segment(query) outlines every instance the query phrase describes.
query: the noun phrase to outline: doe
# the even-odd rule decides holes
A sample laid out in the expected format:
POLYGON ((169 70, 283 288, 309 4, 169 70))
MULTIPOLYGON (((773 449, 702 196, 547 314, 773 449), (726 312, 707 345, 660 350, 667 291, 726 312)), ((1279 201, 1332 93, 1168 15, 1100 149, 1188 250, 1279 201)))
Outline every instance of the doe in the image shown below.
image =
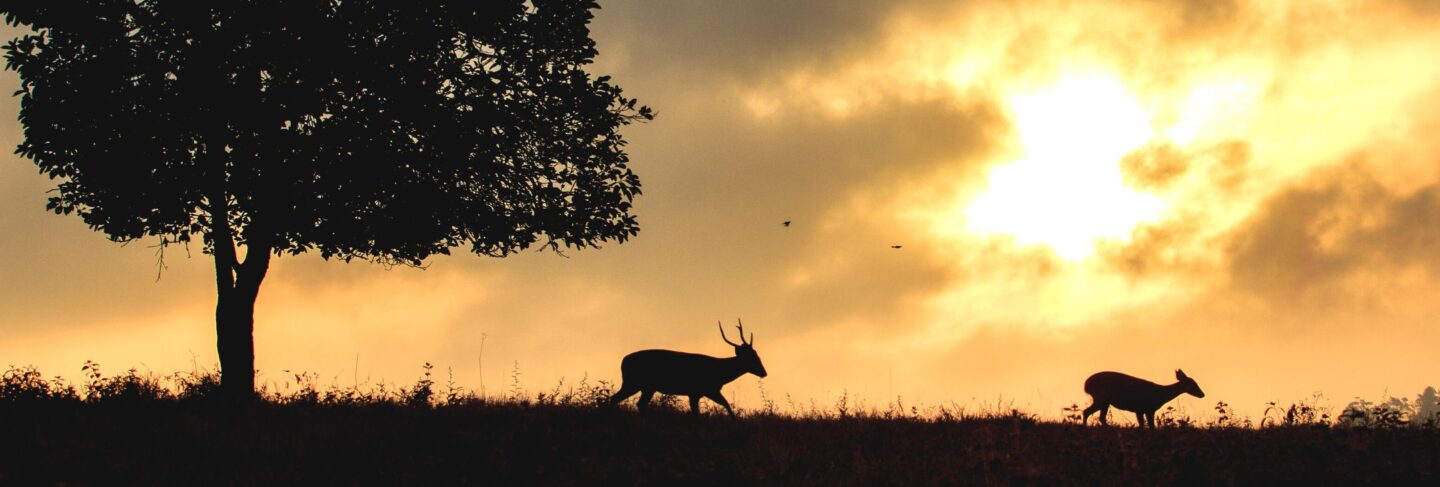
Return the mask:
POLYGON ((1084 384, 1084 391, 1092 397, 1092 404, 1083 411, 1082 425, 1092 413, 1099 412, 1099 423, 1106 424, 1108 408, 1112 405, 1119 409, 1135 413, 1141 427, 1155 428, 1154 412, 1163 405, 1183 393, 1188 393, 1198 398, 1204 398, 1204 393, 1196 382, 1181 370, 1177 368, 1176 375, 1177 382, 1169 385, 1161 385, 1125 374, 1116 372, 1099 372, 1089 377, 1084 384))

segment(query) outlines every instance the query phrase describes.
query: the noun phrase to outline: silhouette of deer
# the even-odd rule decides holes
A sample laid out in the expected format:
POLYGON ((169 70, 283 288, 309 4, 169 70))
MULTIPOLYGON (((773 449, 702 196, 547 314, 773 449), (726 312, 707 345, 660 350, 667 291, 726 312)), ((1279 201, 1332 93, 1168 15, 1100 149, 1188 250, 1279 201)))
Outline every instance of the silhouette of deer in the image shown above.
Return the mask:
POLYGON ((1082 425, 1092 413, 1099 412, 1099 423, 1107 424, 1107 414, 1110 406, 1135 413, 1142 428, 1148 426, 1153 429, 1155 425, 1154 414, 1161 406, 1183 393, 1188 393, 1198 398, 1203 398, 1204 394, 1196 382, 1181 370, 1177 368, 1176 375, 1177 382, 1169 385, 1161 385, 1118 372, 1099 372, 1089 377, 1084 384, 1084 391, 1092 397, 1092 405, 1083 410, 1082 425))
POLYGON ((624 357, 621 364, 622 380, 621 389, 612 396, 611 403, 617 404, 637 392, 642 393, 636 405, 639 410, 645 411, 655 392, 674 395, 688 395, 692 414, 698 415, 700 398, 707 398, 724 407, 731 417, 735 415, 731 406, 721 393, 721 387, 748 372, 762 378, 768 374, 753 346, 753 332, 746 342, 742 324, 737 318, 737 326, 742 342, 737 344, 729 340, 719 322, 722 339, 734 348, 735 357, 721 358, 698 354, 656 349, 637 351, 624 357))

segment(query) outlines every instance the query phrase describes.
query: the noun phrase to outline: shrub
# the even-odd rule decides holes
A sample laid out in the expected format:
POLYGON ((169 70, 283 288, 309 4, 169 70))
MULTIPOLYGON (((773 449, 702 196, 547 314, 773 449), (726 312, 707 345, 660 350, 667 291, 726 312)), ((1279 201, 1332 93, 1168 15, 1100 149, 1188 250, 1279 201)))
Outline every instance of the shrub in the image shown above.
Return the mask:
POLYGON ((1422 393, 1417 396, 1415 403, 1415 411, 1411 418, 1412 426, 1431 428, 1435 428, 1440 427, 1440 396, 1437 396, 1437 392, 1435 387, 1427 387, 1422 393))
POLYGON ((58 400, 71 401, 79 401, 79 396, 74 386, 67 383, 61 378, 56 377, 52 380, 46 380, 39 371, 32 366, 18 367, 11 366, 0 377, 0 402, 13 403, 23 403, 58 400))
POLYGON ((220 391, 220 374, 218 369, 203 370, 197 369, 187 373, 178 372, 171 377, 172 382, 176 385, 178 400, 203 400, 219 397, 220 391))
POLYGON ((1206 424, 1207 427, 1216 428, 1249 428, 1253 427, 1253 423, 1249 418, 1241 417, 1235 413, 1232 407, 1224 401, 1217 401, 1214 409, 1215 413, 1215 417, 1206 424))
POLYGON ((175 398, 173 394, 164 386, 159 378, 149 373, 142 375, 134 368, 129 369, 125 374, 108 378, 102 377, 99 365, 88 360, 82 367, 87 379, 84 396, 85 402, 121 402, 158 401, 175 398))
POLYGON ((1192 426, 1194 421, 1191 418, 1183 409, 1168 404, 1163 410, 1158 412, 1156 418, 1156 425, 1159 427, 1167 427, 1188 428, 1192 426))
POLYGON ((1410 405, 1401 400, 1392 397, 1388 402, 1372 402, 1358 398, 1347 405, 1340 416, 1338 424, 1342 426, 1362 428, 1390 429, 1408 426, 1412 410, 1410 405))

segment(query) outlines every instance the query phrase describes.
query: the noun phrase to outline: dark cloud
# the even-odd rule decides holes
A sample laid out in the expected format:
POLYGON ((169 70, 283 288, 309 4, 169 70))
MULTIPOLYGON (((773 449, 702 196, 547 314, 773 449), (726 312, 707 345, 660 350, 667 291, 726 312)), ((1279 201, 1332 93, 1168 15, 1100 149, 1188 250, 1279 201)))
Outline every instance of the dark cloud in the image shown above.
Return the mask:
POLYGON ((1149 145, 1124 156, 1120 161, 1120 167, 1124 174, 1124 183, 1138 189, 1164 189, 1187 170, 1190 162, 1181 149, 1172 144, 1162 143, 1149 145))
POLYGON ((1392 0, 1393 3, 1397 4, 1411 12, 1427 15, 1435 15, 1440 14, 1440 0, 1392 0))
POLYGON ((1227 25, 1240 19, 1243 9, 1237 0, 1154 0, 1163 6, 1174 10, 1185 26, 1190 29, 1205 29, 1227 25))
POLYGON ((1319 173, 1310 182, 1282 190, 1231 235, 1228 262, 1233 286, 1280 306, 1300 305, 1326 308, 1340 306, 1365 306, 1365 301, 1382 297, 1388 291, 1383 284, 1408 267, 1419 266, 1431 272, 1440 271, 1440 188, 1433 183, 1406 195, 1390 191, 1371 174, 1369 166, 1358 160, 1319 173))
POLYGON ((1204 168, 1208 177, 1207 184, 1219 190, 1235 190, 1244 183, 1252 153, 1249 143, 1236 140, 1228 140, 1197 149, 1185 150, 1171 143, 1150 144, 1128 154, 1121 159, 1120 165, 1126 185, 1142 190, 1161 191, 1169 189, 1178 180, 1194 167, 1204 168))
POLYGON ((898 5, 891 2, 852 1, 808 1, 776 2, 756 0, 718 1, 700 0, 676 0, 672 1, 608 1, 597 16, 597 30, 605 35, 600 39, 602 56, 607 47, 626 50, 625 55, 636 63, 644 63, 648 72, 661 67, 672 72, 702 72, 707 76, 740 77, 796 64, 821 64, 832 61, 841 53, 860 51, 862 42, 872 39, 883 18, 898 5))
POLYGON ((1189 251, 1189 244, 1202 235, 1202 219, 1191 215, 1178 215, 1160 222, 1140 225, 1131 234, 1127 243, 1104 242, 1097 246, 1097 253, 1112 267, 1120 270, 1130 277, 1137 279, 1172 273, 1191 274, 1203 268, 1203 256, 1198 256, 1189 251))

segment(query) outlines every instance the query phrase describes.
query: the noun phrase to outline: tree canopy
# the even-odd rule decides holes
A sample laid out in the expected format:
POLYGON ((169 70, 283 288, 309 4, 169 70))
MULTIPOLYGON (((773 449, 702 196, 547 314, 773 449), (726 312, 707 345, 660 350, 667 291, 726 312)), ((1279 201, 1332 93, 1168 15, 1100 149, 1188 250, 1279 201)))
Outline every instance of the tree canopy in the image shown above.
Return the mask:
POLYGON ((25 136, 18 152, 60 183, 48 206, 57 213, 75 213, 116 241, 155 236, 177 242, 227 232, 241 245, 260 238, 272 251, 417 264, 429 256, 467 243, 476 254, 503 255, 534 245, 582 247, 611 239, 622 241, 639 231, 629 203, 639 191, 639 179, 629 170, 619 127, 651 114, 604 77, 593 77, 583 69, 597 53, 586 26, 595 3, 558 0, 467 2, 334 1, 44 0, 2 2, 6 21, 35 29, 6 45, 7 66, 21 74, 21 119, 25 136))

